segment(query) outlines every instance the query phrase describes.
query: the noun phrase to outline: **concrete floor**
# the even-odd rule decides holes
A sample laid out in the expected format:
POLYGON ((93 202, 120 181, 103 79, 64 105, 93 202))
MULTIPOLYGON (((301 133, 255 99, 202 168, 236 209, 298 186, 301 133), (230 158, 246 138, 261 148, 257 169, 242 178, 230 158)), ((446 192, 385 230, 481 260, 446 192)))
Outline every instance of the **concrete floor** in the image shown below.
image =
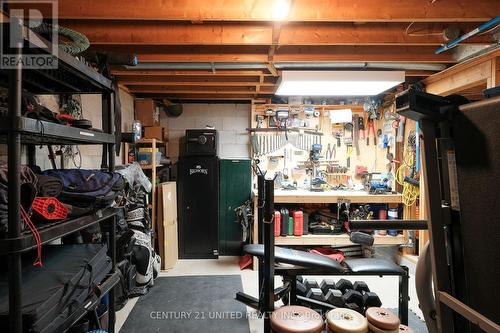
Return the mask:
MULTIPOLYGON (((257 296, 258 276, 256 271, 248 270, 240 271, 238 263, 239 257, 222 257, 217 260, 180 260, 172 270, 160 272, 160 276, 183 276, 216 275, 240 275, 242 279, 242 283, 244 292, 252 295, 257 296)), ((342 277, 352 281, 358 280, 362 280, 366 282, 372 291, 376 292, 379 296, 385 308, 397 308, 398 304, 398 277, 382 277, 367 276, 347 277, 342 277)), ((403 263, 410 267, 410 301, 409 308, 422 318, 421 312, 419 308, 416 294, 414 276, 414 268, 410 262, 403 263)), ((117 312, 116 330, 118 333, 137 301, 137 297, 129 300, 127 304, 121 311, 117 312)), ((250 331, 253 333, 261 333, 263 325, 261 319, 255 319, 256 316, 250 315, 249 318, 250 331)), ((276 277, 276 286, 281 285, 281 277, 276 277)), ((255 309, 247 308, 249 313, 255 312, 255 309)), ((327 277, 317 277, 310 277, 320 280, 327 277)), ((331 276, 334 280, 340 277, 331 276)), ((234 298, 234 295, 227 296, 234 298)), ((154 293, 154 287, 151 292, 154 293)))

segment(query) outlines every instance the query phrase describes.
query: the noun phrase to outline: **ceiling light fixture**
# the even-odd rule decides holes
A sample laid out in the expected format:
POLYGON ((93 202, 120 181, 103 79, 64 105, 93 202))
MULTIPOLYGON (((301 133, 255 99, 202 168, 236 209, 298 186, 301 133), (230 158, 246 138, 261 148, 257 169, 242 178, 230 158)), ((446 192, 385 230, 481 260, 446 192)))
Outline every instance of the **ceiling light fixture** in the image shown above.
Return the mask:
POLYGON ((287 18, 288 17, 291 5, 291 0, 275 0, 272 9, 272 18, 275 20, 281 21, 287 18))
POLYGON ((282 71, 282 73, 276 95, 291 96, 368 96, 377 95, 405 81, 405 71, 282 71))

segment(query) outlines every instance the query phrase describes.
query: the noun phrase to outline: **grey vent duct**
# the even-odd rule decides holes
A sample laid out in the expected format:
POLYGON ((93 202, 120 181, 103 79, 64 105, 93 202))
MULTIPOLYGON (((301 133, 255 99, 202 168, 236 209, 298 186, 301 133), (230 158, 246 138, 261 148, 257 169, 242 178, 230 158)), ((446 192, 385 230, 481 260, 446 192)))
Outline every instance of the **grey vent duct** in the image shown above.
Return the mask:
MULTIPOLYGON (((446 69, 447 65, 424 63, 400 63, 366 62, 338 62, 316 63, 307 62, 287 63, 273 63, 277 69, 330 69, 328 70, 336 69, 371 69, 416 70, 440 71, 446 69)), ((155 62, 153 63, 140 63, 135 66, 124 66, 128 69, 147 70, 198 70, 236 70, 267 69, 266 63, 186 63, 164 62, 155 62)))

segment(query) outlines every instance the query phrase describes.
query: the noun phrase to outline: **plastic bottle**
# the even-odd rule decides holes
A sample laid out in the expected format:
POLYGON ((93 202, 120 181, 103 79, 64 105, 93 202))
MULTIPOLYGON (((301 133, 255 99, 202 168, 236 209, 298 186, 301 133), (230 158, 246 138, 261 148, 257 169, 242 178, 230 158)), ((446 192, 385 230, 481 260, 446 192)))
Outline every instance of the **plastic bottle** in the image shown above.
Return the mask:
POLYGON ((294 228, 294 221, 293 216, 289 216, 288 233, 289 236, 293 236, 294 232, 293 234, 294 228))
POLYGON ((275 211, 274 214, 274 235, 275 237, 280 236, 281 226, 281 214, 279 211, 275 211))
POLYGON ((287 236, 288 232, 289 224, 289 213, 288 209, 284 208, 282 208, 280 212, 281 214, 281 236, 287 236))
POLYGON ((302 236, 303 234, 303 212, 301 211, 295 211, 293 214, 293 232, 294 236, 302 236))

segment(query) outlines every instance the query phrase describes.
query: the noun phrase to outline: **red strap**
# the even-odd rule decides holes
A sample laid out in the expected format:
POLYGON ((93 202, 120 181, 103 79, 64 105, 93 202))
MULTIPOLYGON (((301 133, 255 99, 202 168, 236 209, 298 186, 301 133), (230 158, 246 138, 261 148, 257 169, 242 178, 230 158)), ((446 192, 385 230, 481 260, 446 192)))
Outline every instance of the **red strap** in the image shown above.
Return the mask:
POLYGON ((33 261, 33 266, 43 267, 41 266, 43 266, 41 254, 41 238, 39 233, 37 229, 31 220, 29 216, 21 205, 20 204, 20 208, 21 216, 25 223, 28 227, 32 233, 35 239, 37 246, 37 256, 34 262, 33 261))

